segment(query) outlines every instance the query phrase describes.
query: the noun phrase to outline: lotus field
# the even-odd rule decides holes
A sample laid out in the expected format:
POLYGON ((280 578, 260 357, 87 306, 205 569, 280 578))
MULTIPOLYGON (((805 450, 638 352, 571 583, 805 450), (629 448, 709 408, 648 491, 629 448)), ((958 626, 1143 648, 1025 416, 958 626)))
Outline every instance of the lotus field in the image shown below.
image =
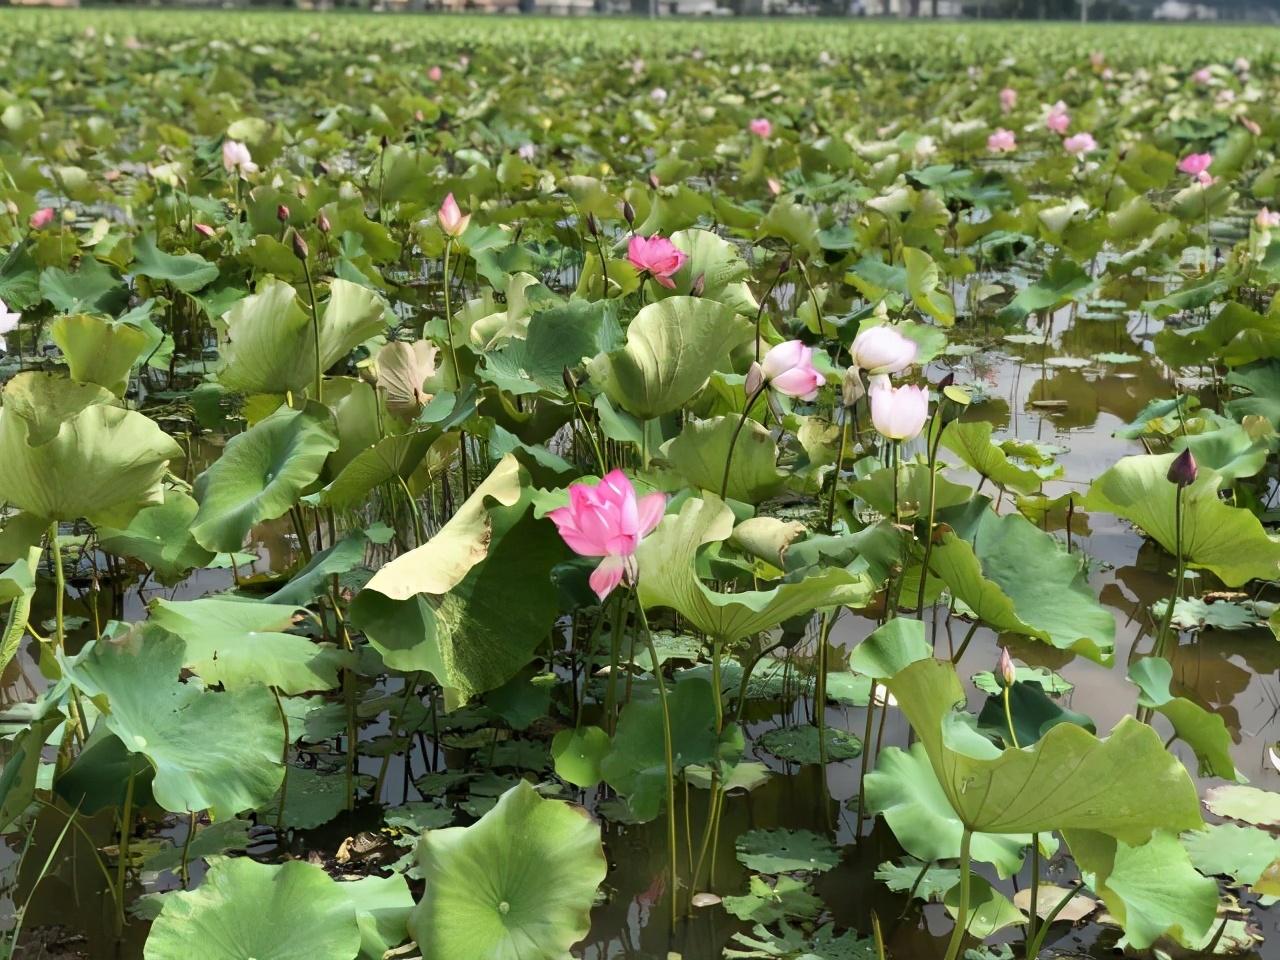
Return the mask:
POLYGON ((1280 298, 1280 48, 1273 30, 842 22, 578 21, 280 13, 0 10, 0 621, 1 957, 135 960, 714 960, 1002 960, 1043 957, 1280 956, 1280 298))

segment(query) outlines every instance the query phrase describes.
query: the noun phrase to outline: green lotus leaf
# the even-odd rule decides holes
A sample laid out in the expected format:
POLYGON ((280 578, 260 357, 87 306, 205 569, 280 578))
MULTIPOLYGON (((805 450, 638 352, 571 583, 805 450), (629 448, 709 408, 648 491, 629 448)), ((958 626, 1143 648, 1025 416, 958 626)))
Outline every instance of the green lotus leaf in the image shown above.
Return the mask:
POLYGON ((412 902, 404 877, 366 877, 354 882, 335 882, 319 867, 299 860, 276 865, 262 864, 245 857, 216 862, 197 889, 167 894, 145 944, 144 960, 267 960, 378 960, 389 947, 401 943, 412 902))
MULTIPOLYGON (((1096 734, 1096 725, 1088 715, 1068 709, 1056 700, 1048 696, 1038 683, 1023 683, 1015 681, 1009 688, 1009 713, 1012 717, 1017 744, 1024 747, 1038 742, 1050 729, 1061 723, 1071 723, 1096 734)), ((977 729, 1006 746, 1012 745, 1002 690, 988 697, 978 716, 977 729)))
POLYGON ((1223 717, 1186 698, 1174 696, 1170 691, 1173 669, 1168 661, 1158 657, 1147 657, 1129 666, 1128 676, 1140 689, 1139 705, 1153 709, 1162 714, 1170 721, 1179 739, 1191 746, 1199 762, 1202 775, 1244 781, 1243 777, 1235 768, 1231 755, 1232 739, 1223 717))
POLYGON ((1267 439, 1254 438, 1245 427, 1234 423, 1226 423, 1218 429, 1205 433, 1176 436, 1170 445, 1175 453, 1190 448, 1199 466, 1214 471, 1227 483, 1257 475, 1265 466, 1268 453, 1267 439))
POLYGON ((1188 832, 1181 839, 1194 866, 1203 874, 1229 876, 1234 883, 1252 886, 1257 883, 1268 866, 1280 858, 1280 838, 1257 827, 1245 827, 1231 823, 1207 825, 1203 830, 1188 832))
MULTIPOLYGON (((605 782, 627 800, 628 806, 638 821, 648 821, 658 816, 665 798, 666 768, 664 739, 660 704, 656 697, 645 700, 634 700, 623 708, 610 752, 600 762, 600 771, 605 782)), ((717 754, 718 742, 715 707, 711 686, 707 681, 697 677, 680 680, 667 696, 671 720, 673 761, 676 771, 693 764, 710 764, 717 754)))
POLYGON ((348 654, 330 644, 318 644, 305 637, 284 632, 300 613, 296 607, 247 599, 204 597, 193 600, 172 601, 159 598, 152 601, 149 620, 181 638, 185 644, 184 664, 211 685, 220 684, 229 691, 263 683, 289 695, 336 688, 340 669, 351 662, 348 654))
MULTIPOLYGON (((930 764, 929 757, 922 743, 915 743, 907 750, 889 746, 880 752, 875 769, 867 774, 865 781, 866 805, 870 812, 882 815, 904 850, 922 861, 935 861, 959 858, 964 827, 949 801, 930 764)), ((1031 842, 1030 834, 1012 835, 976 832, 971 839, 971 855, 976 860, 994 865, 1002 878, 1010 876, 1022 866, 1024 848, 1031 842)))
MULTIPOLYGON (((314 383, 316 343, 311 316, 291 285, 270 277, 259 284, 256 292, 237 303, 221 319, 222 330, 221 355, 223 363, 217 374, 219 382, 229 390, 243 394, 301 392, 314 383)), ((320 314, 320 366, 325 371, 357 345, 383 330, 385 304, 374 291, 338 278, 330 283, 330 295, 320 314)))
MULTIPOLYGON (((738 417, 721 416, 706 420, 687 419, 679 435, 663 445, 662 454, 692 487, 719 492, 723 479, 724 464, 739 421, 738 417)), ((777 468, 778 449, 770 431, 754 420, 748 420, 734 443, 727 490, 727 499, 756 504, 778 492, 788 476, 777 468)))
POLYGON ((1071 260, 1059 259, 1050 264, 1041 278, 1019 292, 1009 304, 999 311, 997 318, 1003 323, 1020 322, 1032 313, 1052 311, 1066 304, 1083 298, 1095 285, 1096 281, 1080 266, 1071 260))
POLYGON ((697 576, 695 561, 698 550, 704 544, 725 540, 733 533, 733 515, 723 501, 711 494, 708 499, 688 498, 677 515, 665 517, 656 530, 642 542, 636 554, 640 572, 638 591, 641 602, 647 607, 672 607, 706 634, 722 642, 732 642, 767 630, 794 616, 833 606, 861 606, 869 601, 873 587, 866 574, 854 574, 839 568, 828 568, 810 576, 784 581, 772 589, 723 594, 710 590, 697 576))
POLYGON ((106 699, 101 721, 133 752, 145 755, 155 769, 153 790, 157 803, 170 812, 210 810, 220 818, 262 805, 278 791, 282 777, 283 732, 275 701, 265 686, 255 685, 227 692, 209 692, 196 683, 178 680, 184 659, 183 641, 158 628, 135 628, 119 640, 104 639, 88 644, 78 656, 64 660, 64 672, 72 684, 89 697, 106 699))
MULTIPOLYGON (((1272 540, 1251 510, 1226 505, 1218 496, 1221 477, 1203 467, 1195 484, 1182 489, 1182 553, 1191 566, 1209 569, 1229 586, 1239 586, 1254 578, 1273 579, 1280 575, 1280 544, 1272 540)), ((1132 456, 1123 458, 1094 480, 1085 499, 1086 509, 1106 511, 1133 522, 1171 554, 1176 548, 1174 513, 1179 488, 1167 479, 1168 468, 1177 454, 1132 456)))
POLYGON ((1020 466, 1009 459, 1004 449, 992 440, 992 425, 984 421, 965 421, 955 420, 948 424, 944 430, 941 439, 942 446, 959 456, 962 461, 981 476, 990 480, 998 486, 1029 494, 1039 490, 1047 476, 1027 467, 1020 466))
POLYGON ((288 583, 266 598, 266 602, 294 607, 304 606, 316 598, 325 595, 329 590, 332 577, 347 573, 364 564, 366 551, 373 539, 364 530, 352 530, 334 544, 315 554, 303 568, 296 572, 288 583))
POLYGON ((986 497, 976 497, 970 504, 939 512, 939 520, 950 525, 954 532, 944 533, 930 555, 930 573, 944 582, 954 597, 963 602, 980 620, 997 629, 1034 637, 1107 665, 1112 659, 1115 625, 1113 615, 1099 604, 1083 575, 1081 557, 1067 553, 1056 540, 1018 514, 996 515, 986 497))
POLYGON ((158 250, 152 233, 144 233, 135 240, 133 247, 134 255, 133 272, 156 280, 165 281, 176 290, 188 293, 198 290, 219 277, 219 268, 195 252, 176 255, 158 250))
POLYGON ((689 295, 695 282, 702 277, 701 297, 722 303, 739 315, 754 316, 758 309, 758 304, 746 281, 750 275, 750 269, 733 243, 711 231, 702 229, 680 230, 670 236, 671 242, 688 256, 686 264, 673 278, 675 288, 670 290, 651 283, 648 288, 661 298, 689 295))
POLYGON ((193 538, 206 549, 229 553, 239 550, 253 524, 280 517, 291 509, 305 490, 316 481, 328 455, 337 448, 338 438, 330 410, 311 400, 301 409, 282 407, 227 443, 221 457, 195 479, 194 492, 200 506, 191 527, 193 538))
POLYGON ((40 293, 58 310, 64 313, 90 312, 113 316, 126 306, 129 298, 128 288, 97 257, 85 256, 74 274, 57 267, 49 267, 42 271, 39 280, 40 293))
POLYGON ((63 722, 62 714, 51 713, 34 722, 15 737, 11 747, 6 748, 7 759, 0 771, 0 829, 6 830, 24 814, 33 801, 37 788, 42 751, 46 741, 63 722))
POLYGON ((1085 879, 1126 932, 1118 946, 1144 950, 1164 935, 1190 947, 1206 936, 1215 921, 1218 901, 1218 884, 1196 871, 1174 833, 1157 829, 1148 840, 1133 845, 1105 833, 1082 827, 1063 831, 1065 839, 1085 879))
POLYGON ((1272 359, 1235 370, 1226 377, 1228 385, 1244 389, 1248 393, 1226 403, 1227 412, 1239 419, 1252 414, 1266 417, 1274 428, 1280 428, 1280 361, 1272 359))
POLYGON ((801 871, 819 873, 831 870, 839 863, 840 856, 838 850, 827 838, 808 830, 768 829, 755 829, 741 834, 735 843, 736 857, 749 869, 762 873, 775 874, 801 871))
POLYGON ((862 744, 859 738, 850 732, 831 727, 824 728, 825 751, 820 743, 818 728, 810 724, 794 724, 767 731, 756 740, 756 745, 783 760, 801 764, 815 764, 853 759, 862 753, 862 744))
POLYGON ((959 680, 951 663, 926 659, 912 664, 886 682, 921 741, 956 816, 971 830, 992 833, 1032 833, 1066 829, 1096 830, 1130 843, 1143 843, 1158 829, 1194 829, 1202 823, 1194 784, 1179 761, 1167 752, 1154 730, 1126 716, 1104 740, 1068 722, 1053 727, 1033 747, 1000 750, 977 732, 969 717, 953 709, 965 699, 959 680))
POLYGON ((931 657, 933 653, 932 645, 926 640, 924 623, 919 620, 895 617, 879 627, 854 647, 849 656, 850 669, 865 676, 878 680, 894 676, 910 663, 931 657))
POLYGON ((100 384, 119 396, 123 395, 128 385, 130 371, 152 341, 145 331, 129 324, 113 322, 87 313, 59 316, 50 327, 50 335, 66 357, 72 379, 79 382, 100 384))
MULTIPOLYGON (((979 939, 985 939, 1007 927, 1026 923, 1027 917, 1015 904, 980 875, 972 875, 969 879, 969 893, 968 914, 965 928, 968 934, 979 939)), ((958 885, 949 890, 944 896, 944 906, 953 919, 957 918, 960 894, 958 885)))
POLYGON ((427 831, 418 843, 418 860, 427 882, 426 892, 409 919, 409 928, 422 953, 437 960, 470 960, 482 956, 491 960, 557 960, 588 933, 594 896, 607 871, 598 827, 584 811, 561 801, 541 798, 533 787, 523 781, 502 795, 495 806, 472 826, 427 831))
POLYGON ((104 526, 98 529, 99 544, 105 551, 120 556, 134 558, 146 564, 155 574, 160 583, 170 585, 180 582, 195 568, 203 567, 214 559, 214 552, 206 549, 195 541, 190 528, 198 509, 196 501, 180 490, 170 488, 165 490, 163 503, 142 508, 124 528, 104 526))
POLYGON ((612 747, 608 734, 599 727, 588 726, 577 729, 567 729, 559 731, 552 740, 551 751, 556 773, 560 778, 573 785, 585 789, 594 788, 602 780, 601 762, 610 751, 612 747))
POLYGON ((958 869, 938 867, 911 857, 897 862, 887 860, 876 869, 875 878, 883 882, 890 891, 900 893, 912 892, 915 899, 926 901, 939 899, 959 882, 960 873, 958 869))
POLYGON ((643 307, 627 328, 626 344, 622 349, 598 356, 587 366, 592 382, 597 383, 613 403, 644 420, 677 410, 700 390, 712 372, 726 362, 728 352, 751 337, 751 325, 735 316, 733 309, 713 300, 680 296, 651 303, 643 307))
POLYGON ((39 547, 33 546, 28 549, 26 558, 16 561, 0 573, 0 602, 11 604, 0 639, 0 671, 4 670, 16 655, 27 632, 27 625, 32 601, 37 589, 36 579, 41 553, 39 547))
POLYGON ((750 922, 768 924, 784 918, 807 919, 816 918, 824 908, 823 900, 814 895, 809 884, 798 878, 784 875, 776 878, 772 883, 765 877, 751 876, 749 884, 749 892, 744 896, 724 896, 723 904, 727 912, 741 920, 750 922))
POLYGON ((906 272, 907 289, 917 309, 926 314, 946 328, 955 324, 955 304, 950 294, 940 288, 941 275, 937 265, 926 251, 906 246, 902 251, 906 272))
POLYGON ((96 523, 125 524, 142 507, 163 502, 161 481, 171 460, 182 456, 182 449, 147 416, 107 404, 114 399, 105 389, 35 372, 16 375, 5 387, 0 415, 0 498, 42 519, 72 520, 83 517, 96 523))

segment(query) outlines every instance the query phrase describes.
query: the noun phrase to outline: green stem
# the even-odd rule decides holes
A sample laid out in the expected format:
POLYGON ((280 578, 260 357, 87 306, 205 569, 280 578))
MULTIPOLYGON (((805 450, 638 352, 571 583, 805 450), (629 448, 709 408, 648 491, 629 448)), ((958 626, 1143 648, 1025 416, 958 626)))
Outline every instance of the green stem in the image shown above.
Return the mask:
POLYGON ((732 459, 737 440, 749 416, 750 411, 755 402, 767 387, 767 383, 762 383, 747 399, 742 413, 732 435, 726 457, 721 486, 719 493, 722 500, 727 499, 727 489, 729 481, 732 459))
POLYGON ((829 535, 834 532, 834 518, 839 481, 847 443, 848 427, 848 410, 846 414, 840 425, 840 433, 832 481, 831 494, 826 517, 826 530, 829 535))
MULTIPOLYGON (((190 878, 189 871, 190 848, 196 828, 197 815, 196 811, 190 811, 188 818, 188 830, 183 845, 179 872, 181 883, 184 889, 188 887, 190 878)), ((282 809, 283 807, 283 796, 282 798, 282 809)))
POLYGON ((455 390, 461 390, 461 373, 458 362, 453 330, 450 285, 450 258, 452 243, 452 237, 446 240, 443 258, 443 293, 445 304, 445 314, 446 338, 455 379, 455 390))
MULTIPOLYGON (((1040 862, 1039 833, 1032 833, 1032 851, 1030 885, 1030 908, 1028 918, 1028 945, 1036 939, 1036 928, 1038 917, 1038 903, 1040 862)), ((1029 953, 1028 960, 1034 960, 1029 953)))
POLYGON ((614 620, 610 634, 610 664, 609 673, 606 683, 605 728, 612 737, 615 728, 616 688, 620 657, 621 638, 625 613, 624 594, 619 592, 615 601, 614 620))
POLYGON ((312 321, 314 344, 314 396, 317 401, 323 402, 323 372, 321 354, 318 308, 312 276, 309 265, 309 257, 303 257, 302 261, 309 294, 309 302, 312 321))
POLYGON ((936 515, 936 465, 941 436, 944 428, 940 417, 942 406, 945 402, 944 398, 940 400, 934 416, 939 425, 936 436, 931 444, 928 462, 929 476, 929 497, 928 520, 925 532, 925 546, 916 606, 917 619, 923 620, 923 610, 931 556, 933 545, 933 531, 936 515))
POLYGON ((65 642, 64 610, 65 588, 65 578, 61 551, 58 541, 58 524, 56 520, 50 524, 48 535, 56 579, 55 618, 55 652, 63 652, 65 642))
POLYGON ((955 925, 944 960, 956 960, 965 936, 967 926, 970 895, 970 855, 972 832, 966 825, 962 834, 960 856, 960 897, 955 925))
POLYGON ((1006 685, 1003 689, 1003 703, 1006 720, 1012 745, 1016 749, 1020 749, 1011 713, 1010 700, 1010 688, 1006 685))
POLYGON ((644 609, 637 595, 636 606, 638 618, 644 632, 644 638, 653 666, 662 717, 667 795, 667 818, 669 853, 671 921, 673 931, 677 920, 677 905, 678 883, 676 818, 675 805, 675 774, 672 729, 665 684, 659 664, 658 656, 644 609))
MULTIPOLYGON (((283 705, 278 688, 274 685, 270 687, 274 697, 282 728, 282 738, 283 742, 281 759, 283 772, 278 813, 276 820, 276 833, 282 835, 287 797, 289 777, 288 751, 290 742, 288 718, 283 705)), ((187 836, 189 843, 191 830, 187 836)), ((183 863, 185 871, 185 851, 183 863)))
POLYGON ((865 778, 868 771, 871 740, 877 684, 873 678, 870 688, 865 720, 863 742, 859 776, 857 816, 855 823, 855 837, 861 837, 861 828, 864 816, 864 790, 865 778))
POLYGON ((1053 922, 1071 900, 1084 886, 1083 882, 1079 881, 1072 885, 1039 925, 1035 938, 1027 945, 1027 957, 1031 960, 1038 957, 1044 941, 1053 922))
POLYGON ((1182 546, 1182 509, 1183 487, 1179 484, 1175 497, 1175 539, 1176 567, 1173 591, 1167 603, 1164 617, 1157 638, 1154 652, 1156 656, 1163 657, 1177 599, 1179 598, 1185 573, 1185 565, 1182 546))
POLYGON ((120 820, 120 836, 118 848, 116 887, 118 894, 116 900, 116 924, 117 932, 122 931, 125 921, 124 914, 125 900, 124 893, 129 851, 129 843, 132 825, 135 776, 132 770, 127 782, 125 798, 120 820))

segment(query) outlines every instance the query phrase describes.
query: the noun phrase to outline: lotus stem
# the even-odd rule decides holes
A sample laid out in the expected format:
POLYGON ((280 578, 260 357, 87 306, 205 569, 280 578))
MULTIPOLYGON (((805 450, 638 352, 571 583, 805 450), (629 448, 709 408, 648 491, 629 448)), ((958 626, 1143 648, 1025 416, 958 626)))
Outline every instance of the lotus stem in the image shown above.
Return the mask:
POLYGON ((644 633, 644 639, 652 661, 654 677, 657 687, 662 718, 666 772, 668 843, 669 851, 671 926, 674 931, 678 915, 677 899, 678 893, 678 859, 675 802, 675 775, 672 728, 665 685, 656 649, 644 609, 637 595, 636 600, 637 616, 644 633))
MULTIPOLYGON (((1028 923, 1028 944, 1035 940, 1038 915, 1039 876, 1040 866, 1039 833, 1032 833, 1031 856, 1030 897, 1028 923)), ((1032 960, 1030 954, 1027 960, 1032 960)))
POLYGON ((955 925, 944 960, 956 960, 963 942, 967 927, 970 893, 970 857, 972 834, 971 829, 965 826, 962 834, 960 856, 960 898, 955 925))
POLYGON ((846 414, 840 425, 840 433, 835 464, 832 481, 831 495, 829 500, 826 518, 826 530, 829 535, 834 531, 834 518, 840 475, 847 445, 848 425, 848 410, 846 414))
POLYGON ((860 839, 865 806, 864 799, 865 778, 868 771, 873 721, 875 709, 877 683, 873 678, 870 687, 865 719, 863 741, 859 775, 858 802, 855 826, 855 836, 860 839))
POLYGON ((610 635, 610 651, 609 674, 606 681, 605 726, 611 737, 616 730, 616 698, 617 676, 620 660, 621 632, 624 626, 625 615, 626 611, 623 598, 623 594, 619 593, 615 601, 614 620, 610 635))
POLYGON ((1010 702, 1010 687, 1004 686, 1002 693, 1003 704, 1005 716, 1010 737, 1010 741, 1015 749, 1021 749, 1018 740, 1012 717, 1010 702))
POLYGON ((458 361, 453 331, 450 286, 450 257, 452 246, 452 238, 447 238, 443 256, 443 293, 445 305, 445 316, 446 338, 455 380, 455 390, 461 390, 461 373, 458 361))
POLYGON ((722 500, 726 500, 733 454, 739 436, 745 425, 752 407, 758 398, 767 387, 767 383, 762 383, 746 400, 743 411, 731 437, 729 447, 727 452, 721 486, 719 493, 722 500))
POLYGON ((929 479, 929 500, 927 525, 925 529, 925 545, 917 597, 916 610, 917 619, 923 620, 923 611, 933 543, 933 532, 936 516, 936 484, 937 476, 936 469, 938 452, 942 433, 946 426, 941 423, 941 412, 946 400, 945 394, 940 399, 934 414, 934 419, 938 425, 937 433, 930 445, 928 461, 929 479))
POLYGON ((1028 944, 1026 953, 1028 960, 1034 960, 1039 954, 1046 936, 1052 924, 1060 913, 1084 885, 1083 881, 1077 881, 1068 889, 1064 895, 1039 925, 1034 939, 1028 944))
POLYGON ((323 371, 321 355, 319 320, 315 290, 307 256, 301 258, 308 290, 314 342, 314 397, 319 402, 323 402, 323 371))
POLYGON ((1167 639, 1172 623, 1174 609, 1179 598, 1185 573, 1185 563, 1182 546, 1182 512, 1183 486, 1178 486, 1175 496, 1175 553, 1176 559, 1174 584, 1172 593, 1168 601, 1160 629, 1156 641, 1154 652, 1155 656, 1164 657, 1167 639))
MULTIPOLYGON (((196 811, 190 811, 188 817, 188 829, 185 837, 181 854, 179 873, 182 886, 185 890, 189 884, 190 877, 189 872, 189 854, 196 827, 197 815, 196 811)), ((283 794, 282 796, 282 810, 283 808, 283 794)))
POLYGON ((129 852, 129 844, 132 827, 135 775, 131 770, 127 783, 124 803, 120 817, 118 856, 116 878, 116 886, 118 893, 116 900, 116 925, 117 935, 121 932, 125 923, 125 901, 124 894, 129 852))
MULTIPOLYGON (((288 717, 284 709, 278 688, 272 684, 270 688, 274 697, 282 728, 282 755, 281 760, 283 772, 280 794, 280 800, 276 822, 277 834, 283 833, 289 776, 288 752, 290 743, 288 717)), ((194 829, 194 820, 191 829, 188 834, 187 842, 189 843, 191 833, 194 829)), ((183 866, 185 871, 185 844, 183 866)))

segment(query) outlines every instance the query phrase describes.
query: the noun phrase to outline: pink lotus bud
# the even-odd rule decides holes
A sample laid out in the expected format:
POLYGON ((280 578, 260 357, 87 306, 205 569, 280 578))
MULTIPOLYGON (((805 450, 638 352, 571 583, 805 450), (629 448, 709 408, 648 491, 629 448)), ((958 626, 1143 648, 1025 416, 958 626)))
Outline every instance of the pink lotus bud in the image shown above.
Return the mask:
POLYGON ((277 205, 276 212, 277 220, 282 223, 284 223, 288 221, 290 217, 290 211, 287 205, 281 203, 277 205))
POLYGON ((876 430, 889 440, 904 441, 912 439, 920 433, 928 417, 928 393, 918 386, 908 385, 894 388, 886 375, 873 377, 869 392, 872 422, 876 430))
POLYGON ((40 230, 52 223, 55 217, 55 213, 52 207, 46 207, 38 210, 29 217, 29 226, 34 230, 40 230))
POLYGON ((756 118, 751 120, 748 126, 751 133, 763 139, 769 138, 772 134, 773 130, 773 126, 770 120, 766 118, 756 118))
POLYGON ((197 222, 192 224, 193 229, 205 236, 211 238, 215 236, 215 229, 211 226, 207 224, 197 222))
POLYGON ((427 75, 429 80, 434 83, 439 83, 443 76, 443 72, 440 66, 436 65, 429 68, 427 75))
POLYGON ((439 224, 443 232, 448 236, 455 239, 461 236, 469 224, 471 214, 463 215, 452 193, 448 193, 438 213, 439 224))
POLYGON ((915 362, 919 347, 916 342, 904 336, 892 326, 880 325, 860 330, 850 348, 851 359, 855 366, 873 376, 900 372, 915 362))
POLYGON ((1012 152, 1017 149, 1015 135, 1012 131, 1002 128, 998 128, 987 139, 987 148, 990 153, 997 153, 1012 152))
POLYGON ((1002 647, 999 656, 996 674, 1001 686, 1006 689, 1012 687, 1016 680, 1016 669, 1007 649, 1002 647))
POLYGON ((321 232, 327 234, 331 231, 332 227, 331 222, 323 210, 318 213, 316 220, 316 225, 321 232))
POLYGON ((1198 474, 1198 465, 1189 447, 1181 452, 1172 462, 1168 471, 1167 477, 1169 481, 1180 487, 1190 486, 1196 481, 1198 474))
POLYGON ((1177 169, 1181 172, 1195 178, 1206 172, 1213 162, 1213 156, 1209 153, 1193 153, 1182 158, 1177 165, 1177 169))
POLYGON ((1002 112, 1007 114, 1013 111, 1016 107, 1018 96, 1017 91, 1009 87, 1004 87, 999 94, 999 98, 1002 112))

